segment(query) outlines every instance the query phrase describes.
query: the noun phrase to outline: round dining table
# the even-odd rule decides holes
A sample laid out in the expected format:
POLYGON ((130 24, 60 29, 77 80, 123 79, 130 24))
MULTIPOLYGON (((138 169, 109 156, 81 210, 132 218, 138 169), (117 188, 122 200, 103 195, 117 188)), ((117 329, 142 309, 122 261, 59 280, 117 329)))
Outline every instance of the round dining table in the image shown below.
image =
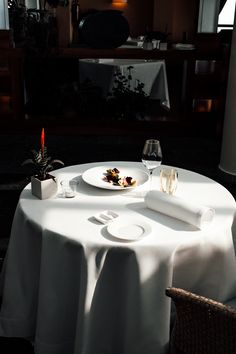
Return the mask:
MULTIPOLYGON (((214 219, 201 229, 157 211, 147 208, 144 196, 150 186, 148 180, 136 188, 116 190, 99 186, 82 176, 85 171, 96 171, 95 167, 118 168, 122 173, 122 168, 129 168, 131 173, 136 170, 147 172, 142 163, 136 162, 112 161, 71 166, 53 171, 60 185, 60 180, 74 180, 78 182, 75 198, 65 198, 58 186, 58 193, 49 199, 41 200, 32 195, 30 184, 25 187, 20 196, 14 217, 9 245, 1 276, 1 289, 2 301, 0 313, 0 336, 8 336, 29 338, 34 341, 35 354, 167 354, 170 335, 171 307, 171 300, 165 296, 165 287, 176 286, 221 301, 226 301, 236 295, 236 263, 233 240, 233 230, 235 210, 235 200, 228 190, 215 181, 197 173, 175 167, 178 172, 178 185, 175 194, 185 200, 214 208, 215 212, 214 219), (132 239, 122 237, 109 230, 111 223, 118 225, 122 220, 130 223, 134 220, 145 229, 143 236, 132 239), (106 215, 119 216, 105 225, 96 219, 102 213, 106 215)), ((160 189, 160 166, 154 170, 151 189, 160 189)))

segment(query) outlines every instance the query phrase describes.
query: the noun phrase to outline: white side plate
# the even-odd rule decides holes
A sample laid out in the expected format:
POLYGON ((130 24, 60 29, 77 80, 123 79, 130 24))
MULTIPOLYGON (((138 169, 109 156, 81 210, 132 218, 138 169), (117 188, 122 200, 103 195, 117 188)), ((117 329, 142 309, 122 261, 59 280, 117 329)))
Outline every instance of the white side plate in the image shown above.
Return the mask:
POLYGON ((141 221, 137 218, 133 219, 128 217, 126 218, 120 218, 122 217, 118 218, 112 222, 108 224, 107 229, 108 233, 114 237, 115 237, 122 240, 133 241, 138 240, 148 235, 151 231, 151 226, 147 223, 143 221, 141 221))

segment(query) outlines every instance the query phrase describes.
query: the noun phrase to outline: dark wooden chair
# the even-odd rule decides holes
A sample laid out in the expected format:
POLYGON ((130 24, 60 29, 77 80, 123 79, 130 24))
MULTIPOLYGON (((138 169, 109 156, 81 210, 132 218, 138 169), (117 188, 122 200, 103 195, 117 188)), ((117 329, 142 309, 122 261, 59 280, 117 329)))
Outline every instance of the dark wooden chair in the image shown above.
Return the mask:
POLYGON ((205 297, 197 295, 179 288, 170 287, 166 289, 166 295, 172 299, 175 305, 176 313, 174 326, 171 334, 170 347, 170 354, 236 354, 236 308, 231 307, 229 306, 205 297))

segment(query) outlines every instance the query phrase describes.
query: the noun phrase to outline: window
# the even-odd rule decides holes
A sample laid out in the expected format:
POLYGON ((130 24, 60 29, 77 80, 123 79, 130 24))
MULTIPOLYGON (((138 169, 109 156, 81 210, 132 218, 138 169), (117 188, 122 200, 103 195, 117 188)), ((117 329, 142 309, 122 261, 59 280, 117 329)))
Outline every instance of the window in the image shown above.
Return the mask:
POLYGON ((7 0, 0 0, 0 29, 9 29, 9 22, 8 11, 8 7, 7 0))
POLYGON ((235 8, 236 0, 227 0, 222 8, 219 15, 218 20, 217 32, 218 32, 223 29, 231 29, 232 31, 234 22, 235 8))

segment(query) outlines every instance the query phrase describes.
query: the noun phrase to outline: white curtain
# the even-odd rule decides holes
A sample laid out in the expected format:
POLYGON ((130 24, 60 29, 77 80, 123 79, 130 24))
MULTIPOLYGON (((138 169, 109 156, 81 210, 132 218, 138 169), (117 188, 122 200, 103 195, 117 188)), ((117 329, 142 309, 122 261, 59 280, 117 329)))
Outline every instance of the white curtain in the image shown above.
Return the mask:
POLYGON ((9 24, 8 7, 8 1, 6 0, 0 0, 0 29, 9 29, 9 24))
POLYGON ((198 30, 198 32, 217 32, 218 17, 219 13, 220 5, 220 0, 200 0, 199 9, 198 30))
MULTIPOLYGON (((229 69, 228 78, 226 99, 225 108, 224 122, 222 142, 221 153, 221 158, 219 166, 220 170, 221 170, 229 175, 236 177, 236 142, 235 138, 236 128, 236 118, 235 120, 236 112, 236 102, 235 98, 236 86, 236 64, 235 66, 236 58, 236 15, 234 21, 233 33, 232 38, 229 69)), ((231 180, 234 181, 234 178, 231 180)))

